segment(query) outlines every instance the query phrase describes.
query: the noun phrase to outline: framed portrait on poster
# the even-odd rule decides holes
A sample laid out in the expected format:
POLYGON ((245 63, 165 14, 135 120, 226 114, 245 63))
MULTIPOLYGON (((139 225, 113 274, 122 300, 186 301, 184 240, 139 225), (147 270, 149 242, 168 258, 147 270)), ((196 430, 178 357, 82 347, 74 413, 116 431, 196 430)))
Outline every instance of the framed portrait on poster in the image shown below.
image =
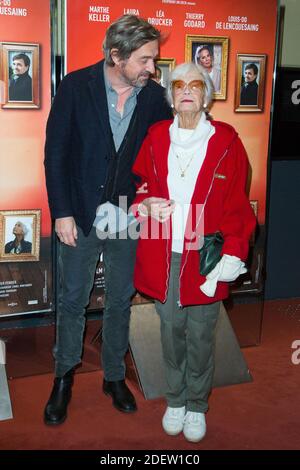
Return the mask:
POLYGON ((219 100, 226 100, 227 69, 228 59, 228 47, 229 41, 228 37, 210 36, 186 35, 185 54, 185 61, 192 61, 201 65, 208 73, 214 85, 214 99, 219 100))
POLYGON ((1 80, 3 81, 4 91, 2 101, 2 108, 7 109, 11 108, 16 109, 20 108, 25 109, 40 108, 39 73, 39 44, 17 43, 1 43, 1 80))
POLYGON ((175 59, 169 58, 158 58, 155 62, 155 70, 156 70, 155 74, 157 83, 158 83, 164 87, 167 88, 171 71, 174 69, 175 65, 175 59))
POLYGON ((40 220, 41 210, 0 210, 0 262, 6 262, 39 261, 40 243, 40 220))
POLYGON ((235 100, 235 112, 262 112, 264 103, 265 74, 266 62, 266 55, 237 54, 236 75, 235 100))

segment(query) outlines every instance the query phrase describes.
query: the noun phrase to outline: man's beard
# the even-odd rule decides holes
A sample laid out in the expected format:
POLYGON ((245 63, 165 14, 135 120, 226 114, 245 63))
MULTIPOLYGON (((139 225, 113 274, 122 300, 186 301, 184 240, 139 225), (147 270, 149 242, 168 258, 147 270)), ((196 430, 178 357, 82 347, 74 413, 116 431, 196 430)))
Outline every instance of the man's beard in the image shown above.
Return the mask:
POLYGON ((145 74, 143 75, 138 77, 135 81, 136 85, 134 86, 138 87, 142 88, 142 87, 146 86, 150 77, 150 74, 145 75, 145 74))
POLYGON ((124 82, 129 85, 135 87, 142 88, 147 85, 148 81, 150 77, 150 73, 146 72, 143 73, 138 75, 137 78, 133 79, 129 78, 125 71, 126 63, 123 63, 121 67, 122 75, 124 82))

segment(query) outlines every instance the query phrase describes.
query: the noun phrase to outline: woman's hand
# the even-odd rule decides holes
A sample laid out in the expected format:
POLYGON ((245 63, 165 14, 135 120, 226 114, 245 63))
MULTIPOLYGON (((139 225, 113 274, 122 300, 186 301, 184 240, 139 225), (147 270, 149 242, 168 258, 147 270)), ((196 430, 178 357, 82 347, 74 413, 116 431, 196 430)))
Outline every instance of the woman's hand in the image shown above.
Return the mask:
POLYGON ((146 216, 150 216, 160 222, 164 222, 167 221, 175 209, 175 205, 174 201, 156 197, 151 197, 143 200, 143 201, 139 206, 139 211, 142 215, 146 216))
POLYGON ((217 282, 221 281, 224 282, 230 282, 234 281, 242 274, 247 272, 245 265, 238 257, 230 255, 224 254, 213 270, 206 276, 206 281, 200 286, 200 290, 209 297, 214 297, 217 286, 217 282))

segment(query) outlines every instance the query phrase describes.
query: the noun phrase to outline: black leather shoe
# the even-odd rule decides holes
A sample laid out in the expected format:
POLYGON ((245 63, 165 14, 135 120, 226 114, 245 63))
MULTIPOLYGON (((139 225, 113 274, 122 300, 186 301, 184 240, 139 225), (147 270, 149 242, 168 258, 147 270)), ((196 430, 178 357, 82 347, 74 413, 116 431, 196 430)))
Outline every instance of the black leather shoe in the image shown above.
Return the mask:
POLYGON ((137 406, 133 395, 127 386, 125 380, 115 381, 106 381, 104 378, 103 385, 103 391, 106 395, 110 395, 112 398, 114 407, 120 411, 124 412, 129 413, 135 412, 137 410, 137 406))
POLYGON ((55 425, 62 424, 65 420, 67 416, 67 408, 71 398, 74 372, 73 368, 62 377, 56 377, 54 380, 54 385, 49 399, 46 406, 44 413, 44 420, 45 424, 50 425, 55 425))

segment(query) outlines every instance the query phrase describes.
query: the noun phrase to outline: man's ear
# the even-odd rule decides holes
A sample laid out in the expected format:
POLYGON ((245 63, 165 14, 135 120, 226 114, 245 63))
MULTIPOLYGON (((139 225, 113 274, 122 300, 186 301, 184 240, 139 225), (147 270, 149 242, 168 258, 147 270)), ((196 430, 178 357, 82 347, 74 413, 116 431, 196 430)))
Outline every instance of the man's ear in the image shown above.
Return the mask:
POLYGON ((113 48, 112 50, 111 48, 110 54, 111 58, 115 65, 119 65, 120 61, 118 50, 117 48, 113 48))

